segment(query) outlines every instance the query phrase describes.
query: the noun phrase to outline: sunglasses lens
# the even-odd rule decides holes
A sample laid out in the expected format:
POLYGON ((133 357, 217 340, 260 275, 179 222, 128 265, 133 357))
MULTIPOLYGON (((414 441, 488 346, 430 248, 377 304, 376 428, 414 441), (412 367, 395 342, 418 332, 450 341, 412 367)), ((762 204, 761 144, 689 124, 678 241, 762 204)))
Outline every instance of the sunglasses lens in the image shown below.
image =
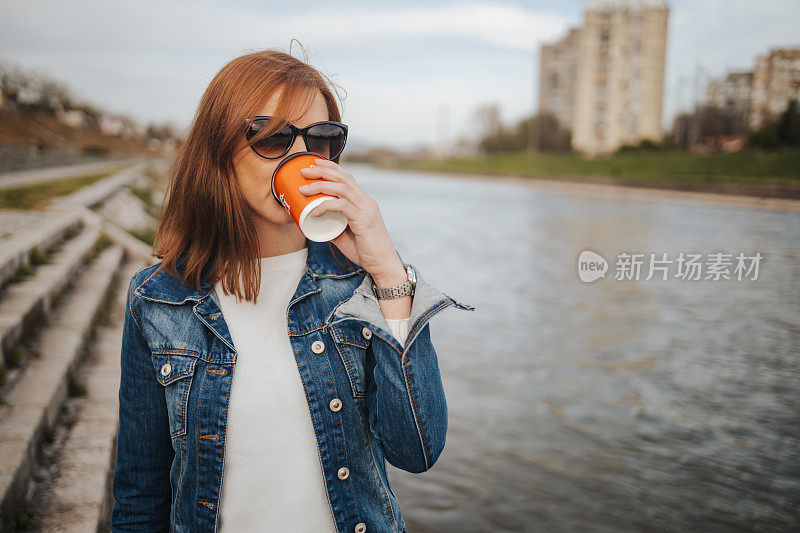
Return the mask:
MULTIPOLYGON (((284 126, 282 129, 270 136, 262 139, 253 145, 254 150, 263 157, 270 158, 277 158, 284 154, 288 149, 292 140, 292 131, 288 126, 284 126)), ((247 133, 248 140, 254 137, 264 127, 266 127, 268 120, 259 119, 254 121, 247 133)))
POLYGON ((329 159, 334 159, 343 151, 346 140, 346 130, 340 126, 333 124, 319 124, 309 129, 307 136, 308 150, 319 153, 329 159))

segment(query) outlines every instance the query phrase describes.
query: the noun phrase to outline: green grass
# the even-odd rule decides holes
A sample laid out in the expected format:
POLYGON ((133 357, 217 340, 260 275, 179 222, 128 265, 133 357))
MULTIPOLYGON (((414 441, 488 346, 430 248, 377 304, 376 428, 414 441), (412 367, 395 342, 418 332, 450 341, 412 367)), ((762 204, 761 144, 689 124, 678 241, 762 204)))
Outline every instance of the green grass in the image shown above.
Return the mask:
POLYGON ((20 264, 13 275, 8 279, 7 283, 10 284, 15 283, 19 283, 27 279, 35 273, 35 268, 28 264, 20 264))
POLYGON ((70 178, 56 180, 20 187, 0 190, 0 208, 7 208, 28 209, 40 207, 52 198, 68 194, 98 181, 111 175, 116 171, 97 173, 70 178))
POLYGON ((101 253, 104 250, 113 244, 113 240, 105 233, 101 233, 93 244, 92 248, 89 253, 89 257, 90 261, 94 261, 101 253))
POLYGON ((8 368, 15 368, 19 367, 26 354, 24 350, 18 346, 15 346, 8 351, 5 356, 5 363, 8 368))
POLYGON ((14 531, 27 531, 31 530, 34 524, 34 517, 33 513, 26 509, 17 509, 14 518, 14 531))
POLYGON ((136 187, 132 186, 129 188, 132 193, 144 202, 146 212, 152 216, 158 219, 158 209, 153 198, 153 189, 148 187, 136 187))
POLYGON ((155 238, 156 230, 152 229, 137 231, 139 230, 128 230, 128 233, 140 240, 152 246, 154 242, 155 238))
POLYGON ((131 186, 130 191, 136 196, 142 200, 148 206, 153 204, 152 195, 152 189, 145 187, 139 187, 131 186))
POLYGON ((626 151, 593 159, 570 153, 547 153, 543 154, 505 153, 469 158, 412 161, 398 164, 403 169, 547 178, 602 182, 626 185, 660 187, 700 190, 719 190, 732 185, 737 186, 740 191, 757 193, 771 191, 778 196, 800 196, 800 148, 786 148, 767 152, 751 150, 731 154, 693 155, 681 150, 648 150, 626 151))
POLYGON ((8 279, 0 289, 6 288, 5 286, 15 283, 19 283, 31 277, 36 271, 36 267, 50 262, 50 250, 42 251, 38 246, 34 246, 29 253, 29 263, 24 263, 18 266, 13 275, 8 279))
POLYGON ((49 258, 46 252, 41 250, 38 246, 34 246, 30 252, 30 261, 32 265, 37 266, 48 263, 49 262, 49 258))

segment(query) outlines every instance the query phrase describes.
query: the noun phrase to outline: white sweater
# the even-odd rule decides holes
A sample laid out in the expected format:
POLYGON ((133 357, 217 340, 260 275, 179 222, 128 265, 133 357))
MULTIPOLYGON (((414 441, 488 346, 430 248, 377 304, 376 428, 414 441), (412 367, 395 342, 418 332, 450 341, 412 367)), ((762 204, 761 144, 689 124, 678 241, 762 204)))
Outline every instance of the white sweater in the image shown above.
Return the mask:
MULTIPOLYGON (((227 532, 252 531, 296 531, 337 532, 327 497, 314 429, 299 372, 289 338, 286 309, 305 270, 307 247, 295 252, 261 259, 261 286, 257 304, 237 301, 234 295, 225 295, 219 282, 214 286, 237 353, 227 416, 224 468, 220 506, 219 529, 227 532)), ((395 337, 403 344, 408 333, 409 319, 386 320, 395 337)))

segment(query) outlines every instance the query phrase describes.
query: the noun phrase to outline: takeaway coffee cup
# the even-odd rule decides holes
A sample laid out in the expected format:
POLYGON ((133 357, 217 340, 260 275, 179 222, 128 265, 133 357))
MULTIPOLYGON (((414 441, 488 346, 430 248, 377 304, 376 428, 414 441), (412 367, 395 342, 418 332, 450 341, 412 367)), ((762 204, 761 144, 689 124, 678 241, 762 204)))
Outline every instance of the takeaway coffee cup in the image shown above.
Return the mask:
POLYGON ((310 216, 310 212, 317 206, 323 202, 336 199, 337 197, 320 193, 312 195, 304 195, 299 189, 301 185, 324 179, 322 178, 307 178, 301 174, 300 169, 312 166, 315 158, 327 159, 316 152, 305 151, 295 153, 282 160, 273 173, 271 181, 272 194, 276 201, 284 207, 307 238, 313 241, 320 242, 330 241, 340 235, 347 228, 348 219, 339 211, 329 211, 320 216, 310 216))

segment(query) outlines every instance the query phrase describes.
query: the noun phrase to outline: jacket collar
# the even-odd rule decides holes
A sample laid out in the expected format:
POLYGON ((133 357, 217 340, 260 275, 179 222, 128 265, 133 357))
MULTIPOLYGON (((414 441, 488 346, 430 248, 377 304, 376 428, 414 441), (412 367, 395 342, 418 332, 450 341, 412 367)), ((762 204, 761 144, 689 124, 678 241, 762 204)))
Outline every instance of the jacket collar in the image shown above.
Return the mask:
MULTIPOLYGON (((134 290, 135 294, 146 299, 163 303, 180 304, 190 300, 199 301, 207 297, 213 290, 213 286, 206 281, 214 265, 215 257, 211 257, 203 269, 201 275, 201 285, 199 289, 192 286, 183 285, 180 279, 171 275, 163 270, 151 275, 134 290)), ((357 274, 366 275, 366 270, 351 262, 333 246, 337 254, 336 258, 332 255, 328 242, 320 242, 312 241, 306 238, 307 253, 306 270, 303 277, 309 276, 313 278, 323 277, 332 278, 346 278, 357 274)), ((181 256, 177 262, 178 271, 181 272, 185 256, 181 256)))

